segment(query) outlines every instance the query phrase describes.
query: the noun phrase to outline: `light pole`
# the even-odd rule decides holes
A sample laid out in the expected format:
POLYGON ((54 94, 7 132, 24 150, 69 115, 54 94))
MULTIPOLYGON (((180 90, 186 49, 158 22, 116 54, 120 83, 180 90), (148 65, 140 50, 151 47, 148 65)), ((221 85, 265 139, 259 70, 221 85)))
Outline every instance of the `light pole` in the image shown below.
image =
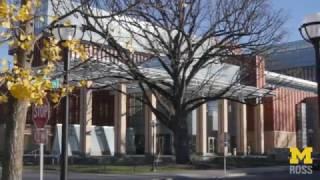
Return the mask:
MULTIPOLYGON (((60 180, 64 180, 68 179, 68 138, 69 110, 69 95, 67 94, 64 99, 64 108, 65 110, 64 119, 62 123, 62 133, 60 163, 60 180)), ((57 39, 62 43, 65 41, 70 40, 80 39, 82 38, 84 33, 83 29, 79 30, 78 29, 76 25, 75 25, 56 24, 53 29, 52 32, 53 36, 57 39)), ((70 62, 69 64, 70 56, 70 52, 68 48, 64 47, 62 47, 62 56, 64 64, 64 84, 68 89, 69 81, 69 72, 70 62)))
POLYGON ((300 33, 304 40, 314 45, 313 46, 315 51, 316 63, 316 79, 318 86, 317 93, 318 91, 318 122, 320 118, 320 86, 319 88, 320 80, 320 49, 319 51, 320 45, 320 13, 316 13, 305 17, 303 23, 299 29, 300 33))
POLYGON ((313 137, 313 131, 314 133, 313 129, 308 129, 307 132, 307 146, 313 146, 314 142, 313 137))

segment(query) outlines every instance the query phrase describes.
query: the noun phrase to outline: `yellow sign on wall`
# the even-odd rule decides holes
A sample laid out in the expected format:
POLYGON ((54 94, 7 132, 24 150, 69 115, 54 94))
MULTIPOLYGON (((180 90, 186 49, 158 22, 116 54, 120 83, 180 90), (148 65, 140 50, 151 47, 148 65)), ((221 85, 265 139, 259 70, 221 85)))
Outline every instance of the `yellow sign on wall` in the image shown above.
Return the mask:
POLYGON ((290 163, 291 165, 295 165, 299 164, 300 161, 303 161, 303 164, 307 165, 311 165, 313 163, 312 156, 312 147, 305 147, 302 152, 297 148, 295 147, 291 147, 290 150, 291 155, 290 159, 290 163))

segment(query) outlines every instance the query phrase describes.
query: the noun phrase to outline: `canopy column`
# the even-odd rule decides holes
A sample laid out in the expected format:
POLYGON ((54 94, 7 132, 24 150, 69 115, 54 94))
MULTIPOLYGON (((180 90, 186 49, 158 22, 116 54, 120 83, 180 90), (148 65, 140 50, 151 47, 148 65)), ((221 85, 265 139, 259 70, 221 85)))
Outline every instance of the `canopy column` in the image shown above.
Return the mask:
POLYGON ((114 126, 115 134, 115 154, 118 155, 125 155, 126 153, 126 126, 127 114, 126 110, 127 106, 127 97, 126 92, 127 94, 127 88, 125 84, 121 83, 117 85, 117 90, 115 94, 114 110, 114 114, 115 120, 114 119, 115 128, 114 126))

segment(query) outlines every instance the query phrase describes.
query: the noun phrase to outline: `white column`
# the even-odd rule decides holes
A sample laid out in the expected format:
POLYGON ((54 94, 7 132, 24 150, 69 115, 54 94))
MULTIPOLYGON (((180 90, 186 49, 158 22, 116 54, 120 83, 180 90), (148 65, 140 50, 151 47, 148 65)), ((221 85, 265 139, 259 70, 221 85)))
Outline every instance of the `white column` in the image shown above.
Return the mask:
MULTIPOLYGON (((148 105, 144 105, 145 117, 145 153, 151 155, 156 153, 156 129, 157 129, 155 125, 156 121, 156 117, 154 113, 153 113, 151 109, 148 105)), ((151 103, 154 108, 156 107, 156 98, 152 93, 148 93, 148 97, 151 103)))
POLYGON ((247 153, 247 115, 246 104, 237 103, 237 124, 237 152, 241 153, 244 155, 248 154, 247 153))
POLYGON ((84 154, 90 154, 91 148, 91 141, 92 121, 92 90, 86 89, 87 88, 82 88, 80 91, 80 142, 81 152, 84 154))
POLYGON ((296 116, 297 118, 296 123, 298 128, 297 135, 297 147, 299 148, 303 148, 307 146, 307 129, 306 108, 306 103, 300 103, 296 105, 297 114, 296 116))
POLYGON ((220 99, 218 103, 218 153, 225 153, 227 152, 227 148, 225 148, 224 143, 226 137, 225 137, 228 132, 228 101, 225 99, 220 99))
POLYGON ((256 153, 260 154, 264 154, 264 112, 263 108, 264 108, 263 104, 259 104, 255 106, 255 110, 254 128, 254 137, 255 149, 254 149, 256 153))
POLYGON ((201 155, 205 155, 207 152, 207 104, 205 103, 198 107, 197 112, 197 121, 196 142, 196 152, 201 155))
POLYGON ((116 88, 120 91, 116 91, 115 95, 114 108, 114 115, 115 119, 114 120, 115 140, 115 154, 118 155, 125 155, 126 153, 126 127, 127 111, 126 113, 127 105, 127 94, 126 96, 127 89, 125 84, 118 84, 116 88))

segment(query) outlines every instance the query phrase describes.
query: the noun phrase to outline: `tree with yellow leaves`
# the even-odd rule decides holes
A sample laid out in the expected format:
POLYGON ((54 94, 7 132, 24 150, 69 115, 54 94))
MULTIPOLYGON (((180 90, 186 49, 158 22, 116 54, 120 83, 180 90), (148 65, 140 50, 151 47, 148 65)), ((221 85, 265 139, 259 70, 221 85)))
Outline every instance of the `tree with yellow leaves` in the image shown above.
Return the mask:
MULTIPOLYGON (((55 77, 58 67, 61 62, 63 53, 62 48, 66 48, 73 55, 84 62, 90 60, 88 53, 81 41, 70 38, 61 42, 57 38, 53 36, 53 31, 58 27, 64 26, 66 27, 73 26, 70 21, 65 21, 70 16, 75 14, 90 5, 91 1, 84 1, 73 8, 57 15, 41 14, 42 0, 22 0, 12 1, 0 0, 0 44, 9 44, 11 55, 13 55, 13 64, 11 68, 6 60, 0 60, 0 103, 6 106, 6 122, 4 153, 2 167, 2 179, 11 180, 21 180, 22 178, 24 143, 24 132, 26 123, 27 111, 31 105, 43 105, 45 97, 50 99, 51 103, 58 104, 61 99, 73 91, 74 87, 64 84, 58 88, 53 86, 51 80, 55 77), (45 23, 41 33, 36 32, 36 23, 49 18, 53 20, 45 23), (35 58, 36 53, 40 54, 41 66, 33 67, 32 63, 35 58)), ((80 79, 77 86, 84 87, 91 87, 92 81, 88 80, 80 79)), ((126 11, 115 5, 109 4, 108 8, 114 6, 117 10, 107 16, 119 15, 126 11)), ((53 0, 59 4, 62 2, 68 4, 70 0, 53 0)), ((69 71, 63 71, 61 75, 65 75, 69 71)), ((46 3, 54 2, 49 0, 46 3)), ((111 4, 115 0, 110 0, 111 4)))
MULTIPOLYGON (((41 5, 41 0, 22 0, 17 4, 9 3, 4 0, 0 0, 0 40, 2 44, 7 43, 13 50, 13 68, 9 69, 8 64, 6 60, 1 60, 0 85, 0 103, 5 103, 8 108, 6 124, 4 157, 2 167, 2 179, 11 180, 22 180, 23 158, 24 132, 26 121, 27 111, 31 104, 38 105, 43 104, 45 98, 50 98, 52 103, 59 103, 60 99, 72 91, 72 87, 63 86, 59 89, 53 90, 51 78, 56 66, 61 60, 61 46, 65 47, 83 59, 88 58, 88 55, 80 41, 76 41, 71 39, 66 41, 60 45, 58 40, 51 36, 43 37, 43 34, 35 34, 33 26, 34 20, 43 18, 37 12, 41 5), (34 54, 36 48, 40 48, 41 59, 45 65, 37 68, 32 68, 32 62, 34 54), (39 41, 43 43, 39 47, 39 41)), ((57 22, 64 17, 56 17, 55 22, 57 22)))

